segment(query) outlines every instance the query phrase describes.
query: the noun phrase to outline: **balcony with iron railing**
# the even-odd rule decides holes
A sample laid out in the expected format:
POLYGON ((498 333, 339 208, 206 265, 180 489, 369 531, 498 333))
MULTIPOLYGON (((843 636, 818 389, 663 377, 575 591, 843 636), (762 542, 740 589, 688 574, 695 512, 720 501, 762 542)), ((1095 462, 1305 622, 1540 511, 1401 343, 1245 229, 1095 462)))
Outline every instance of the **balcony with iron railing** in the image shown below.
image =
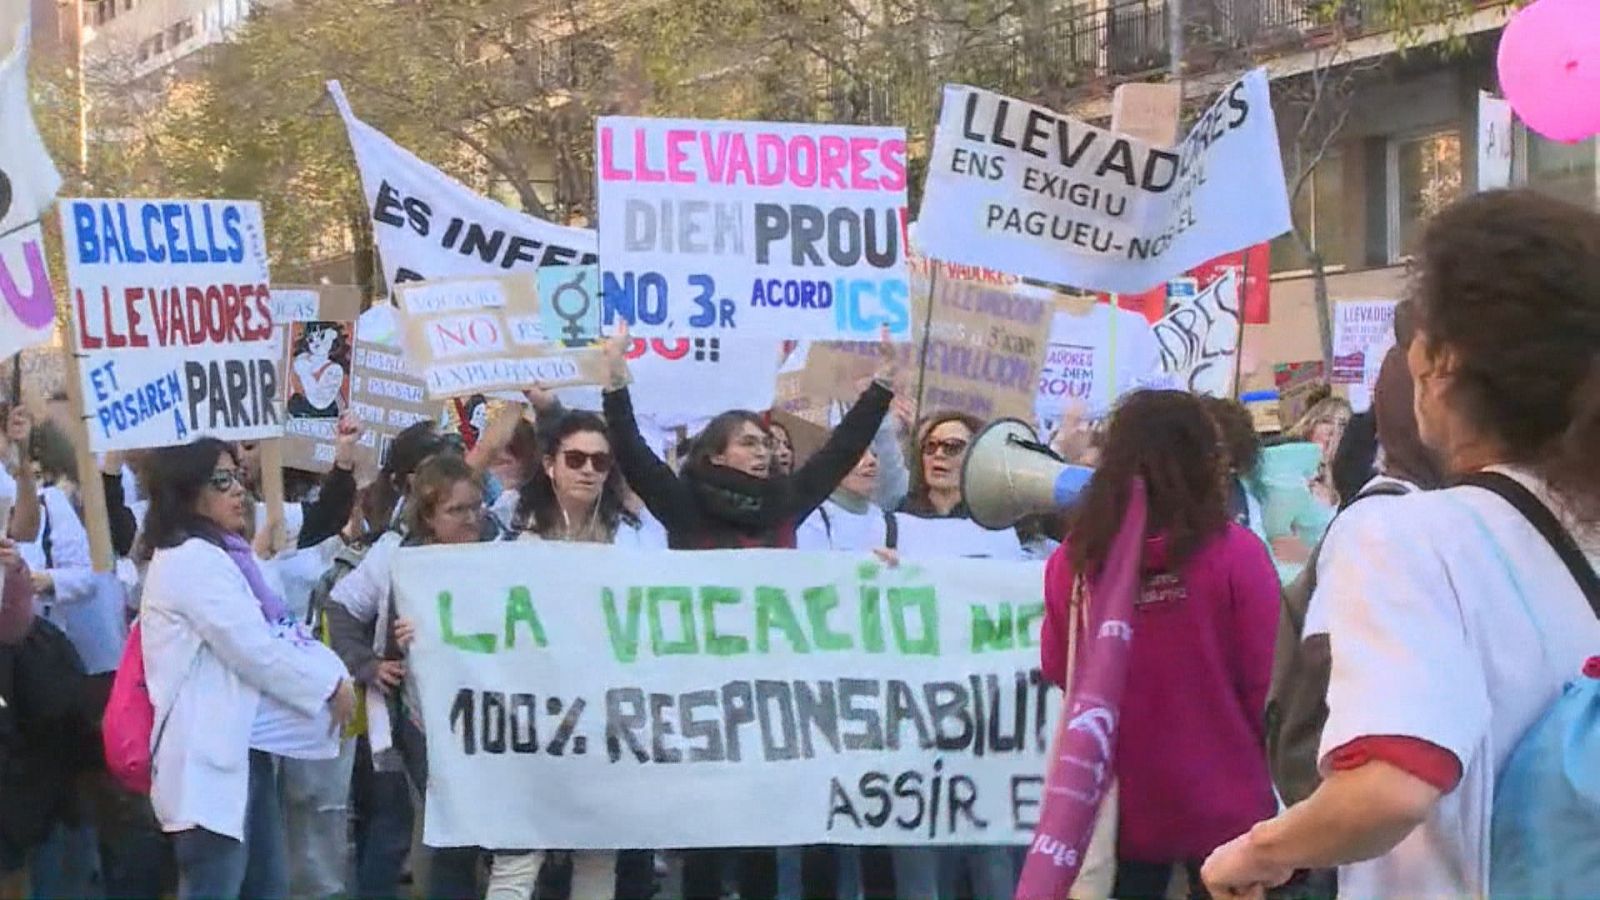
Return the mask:
MULTIPOLYGON (((1034 24, 988 40, 964 45, 955 60, 950 53, 931 53, 927 69, 943 80, 963 80, 1045 104, 1063 104, 1086 89, 1148 78, 1170 68, 1169 10, 1175 5, 1182 11, 1185 71, 1210 71, 1325 43, 1338 33, 1348 37, 1361 33, 1367 0, 1178 0, 1081 0, 1073 8, 1041 25, 1034 24)), ((825 72, 824 98, 844 120, 887 121, 904 116, 923 99, 906 96, 908 90, 921 91, 888 73, 870 79, 842 77, 839 72, 825 72)))

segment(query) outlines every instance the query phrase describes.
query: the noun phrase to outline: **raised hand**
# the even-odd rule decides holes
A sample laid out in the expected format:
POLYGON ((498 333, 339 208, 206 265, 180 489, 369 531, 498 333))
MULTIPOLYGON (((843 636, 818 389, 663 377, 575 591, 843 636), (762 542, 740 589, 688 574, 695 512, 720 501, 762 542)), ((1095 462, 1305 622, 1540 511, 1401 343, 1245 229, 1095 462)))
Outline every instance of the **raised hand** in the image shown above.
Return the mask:
POLYGON ((606 390, 618 390, 628 385, 629 375, 626 359, 626 353, 631 341, 626 320, 619 319, 612 335, 605 340, 603 347, 603 357, 607 366, 607 381, 606 390))
POLYGON ((334 463, 336 467, 348 471, 354 468, 356 450, 363 430, 359 419, 352 410, 346 410, 339 418, 335 428, 335 440, 334 463))

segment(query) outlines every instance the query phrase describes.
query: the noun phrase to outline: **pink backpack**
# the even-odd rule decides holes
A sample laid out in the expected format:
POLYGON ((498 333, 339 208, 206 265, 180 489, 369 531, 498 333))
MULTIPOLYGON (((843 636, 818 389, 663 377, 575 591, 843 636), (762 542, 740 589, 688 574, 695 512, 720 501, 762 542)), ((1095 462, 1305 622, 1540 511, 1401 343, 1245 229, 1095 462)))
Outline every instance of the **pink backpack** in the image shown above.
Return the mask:
POLYGON ((119 785, 132 792, 148 794, 152 786, 152 738, 155 728, 155 713, 146 682, 140 626, 136 621, 130 631, 111 689, 102 722, 102 736, 106 762, 110 773, 119 785))

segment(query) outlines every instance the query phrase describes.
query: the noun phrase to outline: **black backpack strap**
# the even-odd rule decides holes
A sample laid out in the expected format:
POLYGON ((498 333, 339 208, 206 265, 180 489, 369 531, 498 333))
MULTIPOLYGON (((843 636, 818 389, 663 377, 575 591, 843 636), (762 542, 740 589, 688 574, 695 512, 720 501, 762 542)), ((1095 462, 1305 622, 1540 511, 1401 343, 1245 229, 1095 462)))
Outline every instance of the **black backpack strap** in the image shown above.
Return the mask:
POLYGON ((1553 512, 1520 482, 1502 473, 1485 471, 1471 474, 1460 479, 1458 483, 1481 488, 1493 492, 1518 510, 1548 542, 1576 581, 1595 614, 1600 618, 1600 578, 1570 533, 1561 524, 1553 512))
POLYGON ((828 513, 825 503, 817 507, 817 512, 821 519, 830 548, 832 545, 831 519, 828 513))
POLYGON ((885 523, 885 537, 887 549, 897 549, 898 537, 898 521, 895 513, 888 510, 882 510, 885 523))
POLYGON ((43 491, 39 495, 40 512, 42 517, 41 546, 45 562, 45 569, 53 569, 52 525, 49 510, 49 505, 43 491))

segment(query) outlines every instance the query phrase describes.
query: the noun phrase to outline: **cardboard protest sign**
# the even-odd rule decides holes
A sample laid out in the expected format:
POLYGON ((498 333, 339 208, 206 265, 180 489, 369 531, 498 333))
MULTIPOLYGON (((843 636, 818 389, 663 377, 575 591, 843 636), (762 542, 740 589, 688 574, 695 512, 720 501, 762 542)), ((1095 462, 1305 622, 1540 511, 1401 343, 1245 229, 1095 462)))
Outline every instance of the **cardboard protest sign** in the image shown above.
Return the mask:
POLYGON ((920 249, 928 255, 951 262, 983 266, 1077 288, 1122 293, 1138 293, 1209 259, 1280 235, 1290 228, 1290 210, 1265 69, 1256 69, 1225 90, 1177 147, 1159 147, 1099 128, 1048 109, 977 88, 946 85, 919 222, 920 249))
POLYGON ((405 344, 411 369, 422 378, 430 399, 443 399, 499 391, 517 391, 536 384, 551 386, 605 383, 605 365, 600 346, 565 347, 544 332, 540 317, 540 303, 532 273, 498 278, 463 278, 396 285, 397 304, 404 318, 405 344))
MULTIPOLYGON (((1051 303, 1009 288, 934 278, 931 285, 919 278, 914 285, 917 327, 914 342, 895 345, 900 355, 900 393, 915 398, 918 410, 966 412, 986 420, 1002 417, 1032 419, 1041 364, 1054 312, 1051 303), (924 328, 930 302, 932 319, 924 328)), ((881 347, 877 342, 814 342, 809 348, 805 370, 804 389, 815 396, 849 402, 859 394, 859 380, 870 376, 879 366, 881 347)))
POLYGON ((0 62, 0 361, 26 348, 47 342, 53 334, 56 309, 46 264, 42 231, 38 223, 62 182, 32 120, 27 81, 27 62, 30 30, 25 23, 18 31, 15 45, 5 45, 6 56, 0 62))
POLYGON ((517 542, 401 549, 392 574, 398 612, 417 624, 407 669, 416 679, 429 758, 424 841, 431 846, 614 848, 804 845, 1013 845, 1027 843, 1040 807, 1046 748, 1062 703, 1056 689, 1037 677, 1042 612, 1043 564, 970 559, 926 560, 888 569, 860 555, 763 550, 670 552, 567 543, 517 542), (538 796, 538 803, 505 803, 507 796, 538 796), (661 810, 694 810, 694 815, 661 815, 661 810))
POLYGON ((1280 363, 1273 366, 1275 387, 1277 391, 1279 420, 1285 429, 1298 423, 1315 401, 1319 393, 1326 393, 1327 387, 1324 363, 1320 360, 1280 363))
MULTIPOLYGON (((597 238, 592 230, 561 227, 527 215, 475 193, 408 152, 380 132, 354 117, 336 84, 329 88, 343 116, 367 197, 385 275, 392 285, 433 278, 502 275, 509 271, 594 263, 597 238), (409 208, 423 202, 429 214, 412 218, 409 208), (537 250, 535 261, 526 257, 537 250)), ((666 429, 699 421, 731 408, 765 409, 771 406, 779 342, 749 339, 718 347, 717 353, 691 353, 689 338, 663 337, 659 353, 653 344, 636 341, 630 361, 636 415, 666 429)), ((575 406, 599 408, 598 390, 563 389, 563 401, 575 406)))
POLYGON ((265 243, 259 208, 255 202, 222 200, 63 199, 60 208, 90 445, 95 452, 182 444, 203 433, 230 441, 279 437, 283 430, 282 334, 273 322, 265 243))
POLYGON ((7 402, 14 396, 19 396, 21 400, 38 418, 46 412, 50 397, 67 393, 68 361, 66 351, 51 347, 31 347, 0 363, 0 402, 7 402))
POLYGON ((1195 393, 1231 398, 1235 395, 1241 329, 1239 301, 1239 278, 1230 270, 1191 298, 1177 302, 1167 316, 1152 328, 1160 349, 1166 385, 1195 393))
POLYGON ((283 371, 287 373, 284 438, 280 450, 285 467, 325 473, 333 465, 335 429, 339 415, 350 406, 352 362, 356 320, 360 313, 361 295, 356 286, 319 285, 273 287, 272 298, 274 320, 283 332, 285 352, 283 371))
POLYGON ((885 326, 902 338, 909 333, 910 315, 902 220, 906 199, 906 153, 904 129, 834 125, 601 117, 597 122, 598 208, 607 323, 620 315, 641 335, 703 335, 796 338, 871 339, 885 326))
POLYGON ((437 419, 441 411, 441 402, 429 400, 422 380, 410 374, 402 351, 384 341, 382 318, 363 315, 359 322, 352 358, 351 407, 364 426, 357 452, 357 472, 369 477, 387 458, 389 446, 402 430, 420 420, 437 419))
POLYGON ((1368 349, 1393 339, 1393 322, 1398 300, 1347 300, 1335 303, 1333 315, 1333 366, 1330 381, 1335 384, 1362 384, 1368 349))

